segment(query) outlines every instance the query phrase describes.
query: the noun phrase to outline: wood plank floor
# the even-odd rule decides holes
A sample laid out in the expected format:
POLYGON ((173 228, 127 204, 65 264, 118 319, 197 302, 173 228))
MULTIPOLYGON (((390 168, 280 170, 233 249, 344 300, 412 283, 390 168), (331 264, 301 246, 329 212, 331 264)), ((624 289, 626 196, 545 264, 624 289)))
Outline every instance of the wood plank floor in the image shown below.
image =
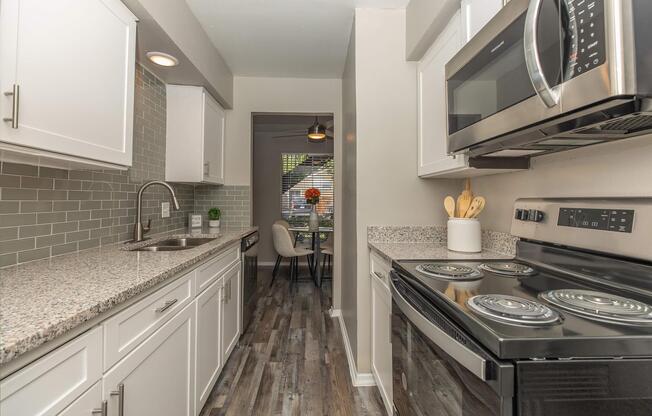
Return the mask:
POLYGON ((330 282, 325 282, 322 289, 315 288, 311 282, 301 282, 296 294, 290 295, 286 269, 282 269, 273 287, 269 287, 271 268, 261 268, 258 279, 261 290, 256 314, 252 323, 229 359, 200 416, 235 415, 239 416, 250 415, 384 415, 384 409, 378 389, 374 387, 352 387, 344 346, 338 321, 329 317, 328 312, 331 305, 330 282))

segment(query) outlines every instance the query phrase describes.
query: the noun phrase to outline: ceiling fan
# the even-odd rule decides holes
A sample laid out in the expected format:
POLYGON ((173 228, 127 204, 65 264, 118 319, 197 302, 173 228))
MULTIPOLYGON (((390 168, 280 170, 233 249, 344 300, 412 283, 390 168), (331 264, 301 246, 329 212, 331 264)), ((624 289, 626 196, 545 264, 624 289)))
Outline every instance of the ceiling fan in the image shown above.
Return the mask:
POLYGON ((318 143, 328 139, 333 140, 333 120, 331 118, 322 125, 319 121, 319 116, 315 116, 315 120, 312 125, 305 129, 290 131, 280 135, 274 136, 272 138, 282 138, 305 137, 307 138, 309 142, 318 143))

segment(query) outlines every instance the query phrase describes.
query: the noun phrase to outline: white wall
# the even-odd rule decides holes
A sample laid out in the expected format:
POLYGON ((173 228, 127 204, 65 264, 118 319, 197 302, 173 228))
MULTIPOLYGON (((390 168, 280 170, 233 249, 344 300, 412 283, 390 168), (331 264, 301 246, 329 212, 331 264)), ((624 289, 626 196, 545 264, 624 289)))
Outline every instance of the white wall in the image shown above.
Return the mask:
POLYGON ((343 151, 340 164, 342 171, 341 180, 341 209, 340 213, 342 241, 341 262, 341 307, 343 320, 345 325, 354 359, 357 357, 357 234, 356 219, 357 215, 356 206, 357 195, 356 184, 356 144, 357 140, 356 127, 356 100, 355 47, 355 22, 354 22, 346 59, 345 67, 342 77, 342 87, 343 139, 341 143, 343 151))
MULTIPOLYGON (((445 224, 446 218, 442 205, 444 196, 457 190, 458 181, 419 179, 417 175, 417 90, 416 63, 405 61, 406 37, 405 10, 377 9, 357 9, 355 18, 356 160, 357 182, 356 217, 357 237, 357 334, 347 334, 357 338, 357 366, 359 372, 370 372, 370 302, 371 288, 368 274, 369 260, 366 234, 368 225, 418 225, 445 224)), ((342 276, 346 280, 352 276, 342 276)))
POLYGON ((476 179, 472 182, 474 194, 484 196, 487 200, 487 205, 480 218, 484 229, 509 232, 515 199, 525 197, 577 197, 624 196, 652 196, 652 135, 569 151, 532 159, 532 169, 527 171, 488 176, 476 179))
POLYGON ((252 185, 252 113, 326 113, 333 114, 334 120, 335 174, 335 253, 333 265, 333 291, 334 307, 339 309, 340 291, 340 272, 341 226, 338 213, 341 208, 341 190, 339 184, 341 173, 340 163, 342 146, 341 141, 342 114, 341 109, 341 79, 266 78, 258 77, 234 77, 234 105, 232 110, 227 111, 226 126, 226 153, 228 157, 225 161, 225 185, 252 185))

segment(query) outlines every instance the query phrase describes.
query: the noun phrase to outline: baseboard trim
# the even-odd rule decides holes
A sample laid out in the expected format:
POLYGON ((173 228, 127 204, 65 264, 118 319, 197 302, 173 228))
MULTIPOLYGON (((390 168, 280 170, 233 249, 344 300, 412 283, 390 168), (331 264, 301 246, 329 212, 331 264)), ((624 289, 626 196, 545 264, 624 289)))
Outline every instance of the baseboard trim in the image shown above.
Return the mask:
POLYGON ((349 367, 351 380, 354 387, 372 386, 376 385, 375 379, 372 373, 362 373, 358 372, 356 366, 351 347, 346 327, 340 310, 334 310, 330 312, 334 318, 337 317, 341 328, 342 336, 347 358, 348 366, 349 367))

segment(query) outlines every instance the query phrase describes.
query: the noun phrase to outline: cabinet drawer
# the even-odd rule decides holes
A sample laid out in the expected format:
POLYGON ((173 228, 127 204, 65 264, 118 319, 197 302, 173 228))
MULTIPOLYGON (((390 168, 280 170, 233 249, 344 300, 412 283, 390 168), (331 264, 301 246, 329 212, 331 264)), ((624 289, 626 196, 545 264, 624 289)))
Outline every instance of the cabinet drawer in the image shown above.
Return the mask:
POLYGON ((234 263, 240 259, 240 250, 239 245, 230 248, 213 260, 201 266, 197 272, 197 293, 201 293, 205 289, 209 287, 216 279, 234 263))
POLYGON ((380 280, 385 286, 389 287, 389 274, 391 270, 391 263, 373 252, 371 252, 370 257, 370 271, 371 277, 380 280))
MULTIPOLYGON (((24 416, 47 415, 56 415, 69 405, 86 390, 101 379, 102 373, 102 330, 98 327, 67 343, 4 380, 0 384, 0 415, 24 416)), ((97 402, 93 405, 98 408, 101 404, 97 402)))
POLYGON ((149 336, 159 327, 194 298, 194 277, 194 271, 162 288, 109 319, 103 324, 104 334, 104 371, 108 369, 149 336))

